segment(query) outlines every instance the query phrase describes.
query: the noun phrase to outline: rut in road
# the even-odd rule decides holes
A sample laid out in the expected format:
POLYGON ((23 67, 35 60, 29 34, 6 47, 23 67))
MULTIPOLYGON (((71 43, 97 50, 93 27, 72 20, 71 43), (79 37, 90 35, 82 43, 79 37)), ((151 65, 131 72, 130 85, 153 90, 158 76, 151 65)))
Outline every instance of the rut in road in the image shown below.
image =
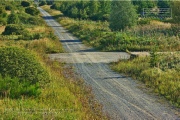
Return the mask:
POLYGON ((103 110, 110 115, 111 119, 118 120, 120 119, 125 120, 156 120, 154 119, 163 120, 175 120, 179 119, 175 113, 179 112, 176 111, 167 105, 163 105, 158 102, 158 98, 152 95, 146 93, 142 90, 138 88, 138 83, 130 78, 122 76, 117 73, 112 71, 109 67, 107 63, 121 59, 129 59, 129 54, 122 52, 98 52, 93 49, 82 44, 82 42, 75 37, 66 30, 58 23, 46 12, 42 8, 38 8, 43 15, 46 22, 50 26, 55 30, 55 33, 59 38, 63 45, 65 50, 70 53, 55 54, 51 54, 50 57, 52 59, 58 59, 63 60, 69 63, 72 63, 75 67, 76 72, 84 79, 86 83, 92 87, 94 93, 96 98, 103 106, 103 110))

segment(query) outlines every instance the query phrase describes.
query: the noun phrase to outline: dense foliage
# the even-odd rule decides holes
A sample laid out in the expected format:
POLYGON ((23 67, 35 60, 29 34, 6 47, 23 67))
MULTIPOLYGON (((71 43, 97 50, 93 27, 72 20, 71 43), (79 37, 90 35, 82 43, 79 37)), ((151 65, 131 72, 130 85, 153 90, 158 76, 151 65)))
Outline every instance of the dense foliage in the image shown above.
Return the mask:
POLYGON ((33 16, 35 16, 39 14, 39 12, 36 8, 32 7, 27 7, 25 10, 25 12, 33 16))
POLYGON ((172 8, 173 18, 175 23, 180 23, 180 1, 176 1, 172 2, 171 6, 172 8))
POLYGON ((24 49, 21 49, 13 47, 6 47, 4 48, 0 48, 0 62, 1 60, 0 67, 0 72, 3 77, 7 76, 14 77, 18 77, 18 78, 23 80, 28 81, 32 84, 37 84, 35 83, 39 82, 43 83, 49 79, 48 77, 48 73, 45 70, 40 63, 38 63, 36 59, 31 53, 24 49))
POLYGON ((66 27, 82 40, 86 43, 94 47, 103 51, 149 51, 155 46, 157 46, 160 51, 176 51, 180 50, 180 46, 179 37, 180 36, 179 29, 179 25, 172 25, 172 26, 169 24, 156 21, 152 21, 148 24, 144 25, 140 25, 136 27, 129 29, 125 29, 124 31, 114 32, 111 31, 108 26, 109 26, 108 22, 99 22, 87 21, 83 20, 81 21, 77 21, 73 19, 67 18, 60 18, 60 23, 66 27))
POLYGON ((111 6, 110 21, 110 26, 111 30, 123 30, 127 27, 131 27, 136 25, 137 21, 137 15, 133 5, 132 5, 130 1, 112 1, 111 6))
POLYGON ((27 1, 22 1, 21 4, 23 7, 29 7, 30 5, 31 4, 27 1))
POLYGON ((1 34, 6 35, 10 35, 15 34, 16 35, 20 35, 27 32, 26 30, 25 32, 25 28, 21 25, 12 24, 8 24, 5 29, 3 33, 1 34))
POLYGON ((93 0, 91 1, 77 1, 69 2, 71 1, 64 2, 66 1, 60 2, 55 2, 52 6, 51 8, 56 9, 58 9, 62 11, 64 15, 75 18, 81 19, 85 19, 100 20, 107 20, 109 19, 110 7, 110 3, 112 2, 108 1, 97 1, 93 0))
POLYGON ((0 62, 1 60, 0 67, 0 74, 2 77, 0 76, 0 96, 8 97, 13 98, 19 98, 22 96, 35 96, 39 95, 39 87, 43 85, 49 78, 49 76, 47 72, 42 66, 35 58, 31 53, 24 49, 21 49, 13 47, 8 47, 4 48, 0 48, 0 62))
POLYGON ((10 24, 18 24, 19 23, 19 19, 17 14, 16 13, 12 13, 8 16, 7 21, 7 23, 10 24))

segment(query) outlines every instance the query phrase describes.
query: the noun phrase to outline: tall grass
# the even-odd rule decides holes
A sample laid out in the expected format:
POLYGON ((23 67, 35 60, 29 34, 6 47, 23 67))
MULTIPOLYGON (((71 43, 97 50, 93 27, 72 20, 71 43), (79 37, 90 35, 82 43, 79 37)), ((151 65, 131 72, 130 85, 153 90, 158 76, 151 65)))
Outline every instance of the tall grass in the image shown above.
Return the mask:
POLYGON ((47 11, 53 16, 65 27, 69 30, 75 35, 80 38, 83 42, 96 48, 103 51, 150 51, 154 46, 158 46, 160 51, 179 51, 180 49, 180 44, 179 39, 180 33, 176 31, 180 30, 179 29, 178 25, 173 25, 169 23, 166 23, 155 20, 149 20, 149 23, 144 24, 140 24, 137 26, 133 28, 129 29, 127 28, 126 30, 117 32, 113 32, 109 29, 109 25, 108 22, 102 22, 96 21, 98 22, 87 20, 82 20, 74 19, 66 17, 61 17, 64 15, 57 10, 53 10, 48 6, 43 6, 43 8, 47 11))
POLYGON ((172 53, 168 53, 164 54, 159 54, 158 57, 157 65, 154 67, 150 67, 150 57, 142 57, 131 60, 123 60, 116 63, 111 64, 113 70, 132 76, 135 79, 137 79, 141 81, 154 90, 154 92, 158 93, 158 94, 163 96, 173 104, 177 106, 178 107, 180 107, 180 77, 179 79, 180 73, 179 69, 180 61, 179 53, 175 53, 171 54, 172 53))

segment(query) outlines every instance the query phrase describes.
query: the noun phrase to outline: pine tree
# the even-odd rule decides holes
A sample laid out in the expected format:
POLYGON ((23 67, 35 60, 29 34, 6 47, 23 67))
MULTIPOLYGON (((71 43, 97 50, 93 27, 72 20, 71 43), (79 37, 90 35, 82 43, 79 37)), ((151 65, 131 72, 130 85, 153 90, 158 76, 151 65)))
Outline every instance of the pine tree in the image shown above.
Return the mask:
POLYGON ((110 28, 113 30, 122 30, 126 28, 127 27, 131 27, 135 25, 136 25, 137 21, 137 15, 136 11, 134 7, 131 3, 130 1, 112 1, 111 6, 110 21, 110 28))

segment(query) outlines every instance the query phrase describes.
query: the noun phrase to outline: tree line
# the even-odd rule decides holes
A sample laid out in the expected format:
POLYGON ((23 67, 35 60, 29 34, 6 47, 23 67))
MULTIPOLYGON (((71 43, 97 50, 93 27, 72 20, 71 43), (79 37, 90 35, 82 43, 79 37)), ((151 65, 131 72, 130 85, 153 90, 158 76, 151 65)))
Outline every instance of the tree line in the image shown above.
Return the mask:
POLYGON ((81 0, 77 1, 54 1, 56 2, 48 1, 44 1, 42 0, 39 5, 44 5, 46 4, 51 5, 51 9, 56 9, 61 11, 64 15, 72 18, 81 19, 88 19, 97 21, 98 20, 105 21, 109 21, 110 23, 110 27, 114 30, 119 30, 136 25, 138 18, 138 16, 142 16, 143 8, 172 8, 173 10, 173 17, 175 21, 175 22, 179 22, 180 17, 180 10, 178 11, 180 4, 180 2, 162 0, 154 1, 145 0, 135 1, 112 1, 102 0, 96 1, 98 0, 84 1, 81 0))

